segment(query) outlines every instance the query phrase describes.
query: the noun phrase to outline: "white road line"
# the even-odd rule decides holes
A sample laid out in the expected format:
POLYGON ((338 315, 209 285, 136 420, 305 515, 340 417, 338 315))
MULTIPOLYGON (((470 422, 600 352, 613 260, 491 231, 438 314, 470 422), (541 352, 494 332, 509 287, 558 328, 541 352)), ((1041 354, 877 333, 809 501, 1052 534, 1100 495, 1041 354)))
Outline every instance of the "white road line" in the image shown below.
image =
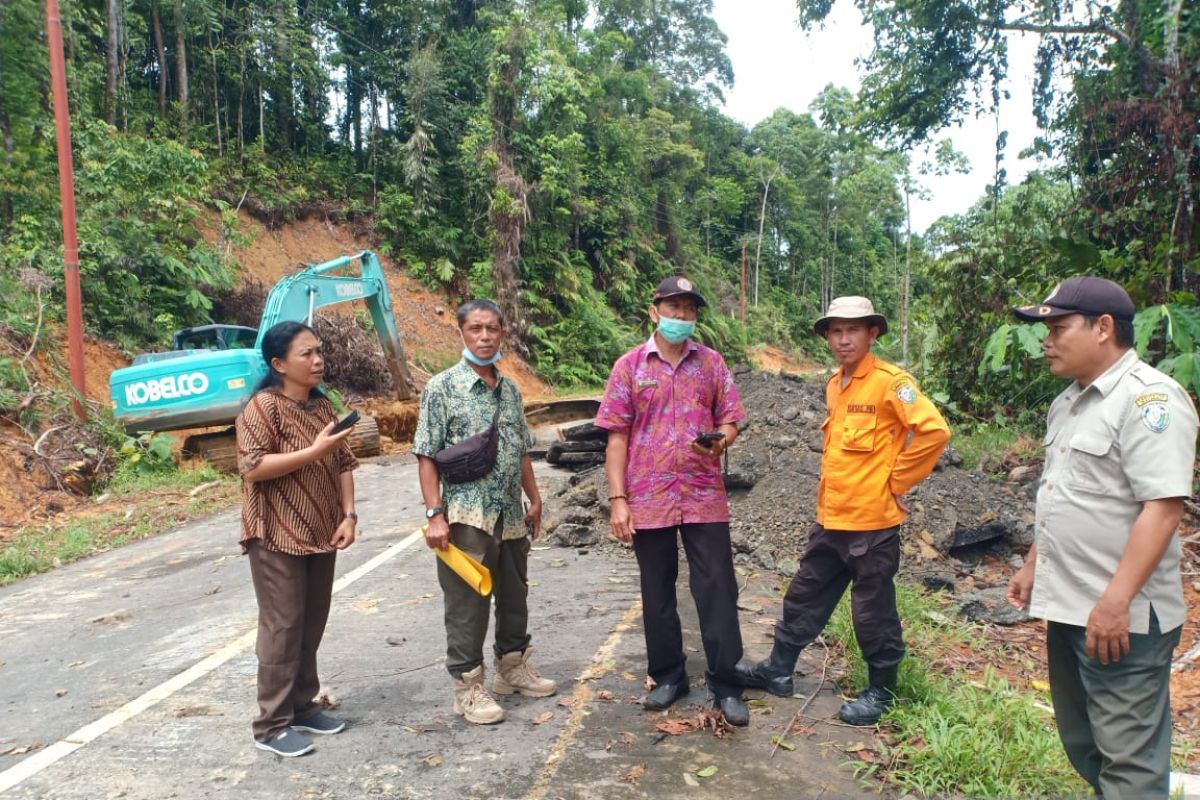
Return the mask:
MULTIPOLYGON (((257 632, 255 627, 225 645, 183 672, 156 686, 118 709, 64 737, 59 741, 0 773, 0 794, 7 791, 194 682, 214 671, 255 643, 257 632)), ((336 594, 424 538, 421 531, 417 530, 400 542, 380 553, 335 581, 332 591, 336 594)))

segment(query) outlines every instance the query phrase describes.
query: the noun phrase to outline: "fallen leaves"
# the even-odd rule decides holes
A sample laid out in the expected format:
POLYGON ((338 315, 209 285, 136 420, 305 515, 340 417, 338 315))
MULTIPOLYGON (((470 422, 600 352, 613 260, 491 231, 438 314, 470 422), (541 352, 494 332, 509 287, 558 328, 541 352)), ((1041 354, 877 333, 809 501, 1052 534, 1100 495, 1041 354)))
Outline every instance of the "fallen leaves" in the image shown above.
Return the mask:
POLYGON ((636 786, 640 780, 644 775, 646 771, 646 766, 643 762, 630 767, 619 779, 620 781, 631 785, 636 786))
POLYGON ((360 601, 353 606, 358 613, 369 614, 374 614, 380 612, 378 607, 381 599, 376 598, 372 599, 360 601))
POLYGON ((710 778, 718 773, 718 767, 714 765, 710 765, 696 771, 695 775, 700 778, 710 778))
POLYGON ((435 754, 433 755, 429 755, 419 759, 419 763, 431 768, 435 768, 441 766, 443 762, 443 757, 435 754))
POLYGON ((546 723, 554 718, 554 711, 546 711, 534 717, 531 721, 533 725, 540 725, 546 723))
POLYGON ((0 755, 23 755, 43 748, 47 745, 43 743, 35 743, 33 744, 14 747, 4 751, 0 751, 0 755))
POLYGON ((656 730, 667 735, 677 736, 696 730, 709 730, 717 738, 725 737, 731 733, 731 729, 719 710, 715 709, 704 709, 689 717, 662 720, 656 724, 656 730))
POLYGON ((784 740, 780 736, 776 735, 771 737, 771 742, 775 745, 787 751, 794 751, 796 746, 784 740))

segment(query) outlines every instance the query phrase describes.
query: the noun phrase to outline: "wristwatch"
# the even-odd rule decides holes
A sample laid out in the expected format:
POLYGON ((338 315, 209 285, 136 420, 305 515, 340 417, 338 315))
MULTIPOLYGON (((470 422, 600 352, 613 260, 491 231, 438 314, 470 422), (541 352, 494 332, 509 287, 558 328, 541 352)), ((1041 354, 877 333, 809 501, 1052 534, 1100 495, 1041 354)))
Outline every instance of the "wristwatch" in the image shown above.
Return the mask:
POLYGON ((425 515, 427 519, 431 519, 438 515, 443 513, 443 509, 439 506, 435 506, 426 510, 425 515))
POLYGON ((355 511, 349 511, 344 513, 344 517, 352 519, 357 523, 359 518, 355 511))

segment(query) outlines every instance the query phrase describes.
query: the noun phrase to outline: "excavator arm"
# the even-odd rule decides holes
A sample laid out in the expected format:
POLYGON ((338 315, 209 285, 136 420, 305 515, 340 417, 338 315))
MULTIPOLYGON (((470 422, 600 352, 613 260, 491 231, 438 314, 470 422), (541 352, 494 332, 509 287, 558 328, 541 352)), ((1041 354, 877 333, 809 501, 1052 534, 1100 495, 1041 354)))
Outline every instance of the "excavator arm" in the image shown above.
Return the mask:
POLYGON ((267 298, 255 347, 261 350, 262 337, 276 323, 287 320, 304 320, 311 324, 315 309, 334 304, 361 299, 365 301, 381 343, 398 399, 405 400, 414 396, 415 389, 392 308, 391 301, 382 268, 376 255, 368 250, 319 264, 283 279, 273 287, 267 298), (350 266, 357 261, 361 264, 359 276, 329 274, 350 266))

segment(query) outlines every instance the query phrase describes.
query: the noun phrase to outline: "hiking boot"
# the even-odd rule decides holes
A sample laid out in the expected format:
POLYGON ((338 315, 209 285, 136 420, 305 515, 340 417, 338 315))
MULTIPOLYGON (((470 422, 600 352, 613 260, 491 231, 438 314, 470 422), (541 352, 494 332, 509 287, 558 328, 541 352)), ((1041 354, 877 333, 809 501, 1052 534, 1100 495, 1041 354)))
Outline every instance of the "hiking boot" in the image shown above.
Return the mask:
POLYGON ((256 747, 282 757, 288 758, 301 756, 314 750, 314 744, 307 736, 290 728, 286 728, 266 741, 256 741, 256 747))
POLYGON ((453 682, 454 696, 453 712, 461 715, 469 722, 475 724, 493 724, 503 721, 505 716, 504 711, 489 694, 484 686, 484 667, 482 664, 464 674, 453 682))
POLYGON ((495 660, 496 675, 493 680, 492 689, 496 694, 509 695, 516 693, 531 697, 546 697, 555 694, 557 686, 554 681, 542 677, 528 661, 533 648, 528 646, 524 651, 517 651, 504 654, 495 660))
POLYGON ((852 702, 844 703, 841 707, 838 715, 840 719, 850 725, 865 726, 877 724, 882 715, 894 704, 898 668, 894 666, 882 669, 869 668, 869 686, 852 702))
POLYGON ((776 641, 768 658, 751 666, 738 662, 735 666, 736 678, 743 687, 763 689, 777 696, 790 697, 794 692, 793 675, 801 650, 776 641))
POLYGON ((330 735, 338 733, 345 729, 346 725, 344 721, 322 711, 317 712, 301 720, 294 721, 291 727, 297 731, 320 735, 330 735))

